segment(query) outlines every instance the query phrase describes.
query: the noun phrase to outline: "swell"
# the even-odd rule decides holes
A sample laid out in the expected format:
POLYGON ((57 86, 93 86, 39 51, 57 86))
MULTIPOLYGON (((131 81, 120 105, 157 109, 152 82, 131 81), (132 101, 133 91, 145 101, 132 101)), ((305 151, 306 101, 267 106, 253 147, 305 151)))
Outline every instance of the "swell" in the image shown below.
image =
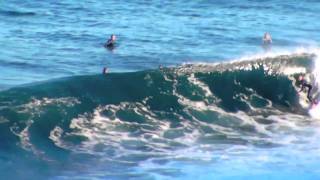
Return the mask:
POLYGON ((0 15, 11 17, 21 17, 34 16, 37 14, 33 12, 14 11, 12 10, 0 10, 0 15))
POLYGON ((302 117, 308 119, 306 110, 299 103, 299 97, 297 93, 296 79, 299 74, 312 72, 314 54, 299 54, 289 56, 283 56, 212 65, 208 64, 196 64, 186 65, 176 68, 168 68, 128 73, 112 73, 104 75, 79 76, 53 80, 19 87, 4 91, 0 93, 0 130, 1 151, 31 153, 38 159, 69 163, 76 165, 69 154, 86 154, 91 157, 107 157, 116 162, 128 161, 134 164, 141 161, 157 156, 166 156, 176 149, 191 147, 196 144, 212 144, 219 145, 226 144, 251 145, 265 147, 271 147, 278 146, 280 142, 272 140, 273 133, 277 133, 279 125, 293 127, 296 120, 302 117), (144 153, 137 160, 136 153, 144 153))

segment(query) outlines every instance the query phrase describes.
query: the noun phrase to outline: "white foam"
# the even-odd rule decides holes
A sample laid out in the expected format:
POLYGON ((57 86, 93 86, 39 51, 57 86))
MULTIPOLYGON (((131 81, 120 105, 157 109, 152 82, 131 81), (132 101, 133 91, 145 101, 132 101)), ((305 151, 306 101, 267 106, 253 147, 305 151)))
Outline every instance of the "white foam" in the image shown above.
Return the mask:
POLYGON ((279 56, 287 56, 305 54, 317 54, 320 50, 318 47, 298 47, 294 49, 278 49, 266 52, 254 54, 252 55, 243 56, 240 58, 231 61, 237 62, 238 61, 252 60, 256 59, 275 58, 279 56))
POLYGON ((18 112, 22 112, 21 113, 33 111, 36 113, 39 113, 41 107, 42 107, 53 104, 62 104, 68 107, 74 106, 76 104, 80 104, 80 101, 77 99, 73 97, 69 97, 53 98, 49 98, 43 97, 45 98, 38 99, 34 98, 29 102, 20 106, 18 106, 18 112))
MULTIPOLYGON (((314 69, 312 73, 314 77, 315 81, 315 86, 316 84, 318 91, 320 88, 320 50, 319 50, 315 52, 316 56, 316 58, 314 60, 314 69)), ((320 119, 320 103, 319 103, 313 107, 309 110, 309 113, 313 118, 320 119)))
POLYGON ((76 135, 83 136, 87 138, 80 146, 76 148, 70 147, 70 150, 78 152, 83 152, 97 155, 104 152, 95 152, 95 146, 102 144, 109 148, 113 148, 117 149, 117 156, 127 155, 133 153, 141 153, 140 151, 134 150, 126 150, 122 143, 131 142, 141 144, 146 144, 160 150, 164 151, 167 145, 160 142, 154 141, 151 139, 162 139, 165 131, 169 129, 169 123, 165 121, 161 121, 154 118, 154 114, 141 104, 137 103, 128 103, 124 102, 119 105, 113 105, 101 106, 95 109, 92 115, 86 114, 80 116, 71 121, 70 128, 73 129, 71 135, 76 135), (137 114, 145 117, 146 122, 142 123, 126 121, 118 118, 115 114, 119 111, 130 111, 130 110, 135 112, 137 114), (126 127, 138 127, 138 131, 143 131, 143 133, 139 135, 132 135, 133 132, 129 130, 120 130, 126 127), (109 111, 112 115, 105 116, 101 114, 105 111, 109 111), (147 127, 155 128, 155 130, 148 130, 147 127))
MULTIPOLYGON (((304 54, 319 54, 320 50, 320 48, 319 47, 315 47, 312 46, 308 47, 299 47, 288 49, 275 49, 271 51, 264 52, 260 52, 253 54, 248 55, 244 55, 239 58, 232 59, 226 60, 219 62, 210 63, 206 62, 197 62, 192 64, 195 64, 201 66, 209 66, 207 65, 215 66, 220 64, 229 63, 233 63, 251 60, 259 60, 269 58, 275 58, 281 56, 296 56, 304 54)), ((191 63, 186 62, 182 64, 185 65, 187 65, 191 63)), ((242 67, 245 68, 250 68, 248 67, 242 67)))
POLYGON ((304 73, 302 74, 306 73, 306 68, 300 67, 285 67, 280 71, 284 73, 283 74, 287 75, 291 75, 299 73, 304 73))
POLYGON ((319 104, 309 110, 309 112, 310 116, 311 116, 316 119, 320 119, 320 105, 319 104))
POLYGON ((11 132, 20 138, 20 143, 21 147, 27 151, 29 151, 38 156, 44 158, 46 157, 43 157, 44 152, 38 149, 33 145, 31 141, 30 136, 29 130, 31 126, 34 122, 33 120, 29 120, 28 122, 27 120, 26 126, 22 131, 18 131, 21 130, 16 126, 14 126, 10 127, 11 132))
POLYGON ((189 76, 188 77, 189 82, 190 82, 199 87, 205 92, 205 96, 208 97, 212 97, 212 94, 208 86, 204 83, 200 81, 194 77, 194 73, 193 73, 189 76))
POLYGON ((56 146, 61 147, 59 148, 64 148, 63 141, 62 143, 61 138, 63 133, 63 129, 61 127, 57 126, 52 130, 51 130, 50 134, 48 138, 52 140, 56 146))

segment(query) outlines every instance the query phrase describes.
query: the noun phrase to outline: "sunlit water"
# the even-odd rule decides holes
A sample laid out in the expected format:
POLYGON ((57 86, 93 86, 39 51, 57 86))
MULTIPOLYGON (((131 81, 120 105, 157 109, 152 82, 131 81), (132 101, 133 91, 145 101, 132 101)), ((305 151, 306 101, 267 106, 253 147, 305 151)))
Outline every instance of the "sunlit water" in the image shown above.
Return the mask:
POLYGON ((0 51, 1 83, 2 87, 51 78, 81 74, 93 74, 100 73, 103 66, 108 66, 113 72, 139 70, 156 68, 161 64, 166 66, 180 64, 184 62, 212 62, 238 58, 247 54, 253 54, 261 51, 261 39, 264 32, 270 32, 274 40, 274 49, 304 46, 317 45, 320 39, 319 34, 320 24, 317 14, 320 8, 319 2, 314 0, 298 1, 284 1, 272 0, 263 2, 251 0, 240 1, 236 0, 226 1, 219 0, 175 1, 166 2, 160 1, 94 1, 90 0, 81 2, 69 0, 61 2, 51 1, 6 1, 2 0, 0 5, 0 41, 1 47, 0 51), (112 32, 117 35, 119 43, 117 48, 112 52, 105 50, 103 44, 112 32))
MULTIPOLYGON (((225 98, 214 94, 211 82, 206 84, 201 77, 187 76, 187 84, 181 76, 178 80, 171 74, 166 75, 149 72, 138 74, 123 74, 126 72, 157 69, 159 65, 171 67, 187 63, 211 63, 222 62, 250 57, 275 57, 282 54, 305 53, 319 53, 317 49, 320 39, 320 24, 319 20, 320 2, 315 0, 295 1, 222 0, 172 1, 81 1, 8 1, 0 0, 0 89, 6 89, 23 84, 63 77, 73 77, 65 82, 75 83, 74 87, 52 83, 0 94, 0 128, 2 132, 0 146, 0 176, 8 178, 63 179, 77 178, 92 179, 285 179, 320 179, 320 137, 318 117, 319 111, 313 110, 311 115, 269 107, 278 102, 266 100, 264 108, 251 107, 256 115, 249 114, 241 108, 235 111, 220 106, 219 99, 225 98), (73 76, 99 74, 106 65, 111 72, 118 72, 121 82, 110 81, 88 76, 78 79, 73 76), (270 51, 266 55, 261 42, 263 32, 270 32, 274 42, 270 51), (111 51, 102 46, 110 34, 116 34, 118 39, 117 47, 111 51), (114 84, 115 89, 104 89, 103 83, 110 87, 114 84), (143 85, 137 90, 133 88, 135 83, 143 85), (147 94, 145 99, 139 100, 143 93, 147 94), (108 98, 108 92, 114 96, 108 98), (95 85, 99 88, 91 89, 95 85), (157 99, 154 104, 152 99, 157 99), (187 93, 183 94, 185 88, 187 93)), ((315 58, 315 68, 312 73, 318 82, 319 58, 315 58)), ((245 102, 251 103, 252 97, 244 95, 245 102)), ((242 92, 235 95, 242 98, 242 92)))

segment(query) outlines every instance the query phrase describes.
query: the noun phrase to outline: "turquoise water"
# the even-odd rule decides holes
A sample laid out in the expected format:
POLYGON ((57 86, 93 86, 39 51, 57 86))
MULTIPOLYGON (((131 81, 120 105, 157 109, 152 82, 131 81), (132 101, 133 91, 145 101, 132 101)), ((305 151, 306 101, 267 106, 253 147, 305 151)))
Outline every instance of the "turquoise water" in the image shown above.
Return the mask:
POLYGON ((313 96, 317 99, 320 79, 318 74, 320 30, 319 15, 320 1, 286 1, 270 0, 262 2, 251 0, 178 1, 80 1, 5 1, 1 0, 0 8, 0 177, 9 179, 193 179, 319 179, 320 126, 317 115, 310 116, 308 104, 299 90, 296 80, 300 74, 306 74, 308 79, 314 86, 313 96), (268 51, 262 47, 261 37, 266 31, 272 33, 273 45, 268 51), (111 51, 102 46, 110 34, 116 34, 118 41, 116 48, 111 51), (109 68, 110 74, 100 75, 104 66, 109 68), (163 65, 164 69, 158 69, 159 65, 163 65))

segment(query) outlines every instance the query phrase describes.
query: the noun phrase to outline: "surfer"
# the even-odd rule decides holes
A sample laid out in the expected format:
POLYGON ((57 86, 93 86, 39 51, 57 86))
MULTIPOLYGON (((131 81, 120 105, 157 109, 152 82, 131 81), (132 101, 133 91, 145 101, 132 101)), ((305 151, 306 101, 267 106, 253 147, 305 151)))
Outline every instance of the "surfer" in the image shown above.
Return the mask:
POLYGON ((116 41, 116 36, 113 34, 112 34, 105 44, 104 46, 107 48, 114 48, 116 41))
POLYGON ((103 74, 107 74, 108 72, 108 68, 106 67, 104 67, 102 73, 103 74))
POLYGON ((311 91, 313 87, 310 83, 307 83, 307 82, 301 74, 298 79, 299 81, 300 86, 301 84, 301 88, 299 92, 301 92, 305 90, 305 88, 308 88, 307 97, 310 102, 313 103, 313 101, 311 95, 311 91))
POLYGON ((270 45, 272 43, 272 39, 271 35, 267 32, 266 31, 263 37, 263 44, 266 45, 270 45))

